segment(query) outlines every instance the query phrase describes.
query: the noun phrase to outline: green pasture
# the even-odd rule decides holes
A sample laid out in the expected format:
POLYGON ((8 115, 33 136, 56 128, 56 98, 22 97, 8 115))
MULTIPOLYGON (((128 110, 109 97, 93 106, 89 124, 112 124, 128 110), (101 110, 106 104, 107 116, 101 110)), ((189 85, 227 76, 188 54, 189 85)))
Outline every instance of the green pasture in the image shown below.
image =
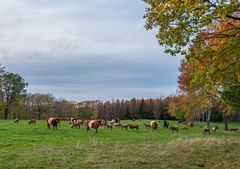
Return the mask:
MULTIPOLYGON (((211 169, 215 168, 240 169, 240 132, 223 131, 223 123, 212 123, 212 125, 218 125, 221 129, 215 133, 208 134, 203 132, 204 123, 195 123, 194 127, 183 130, 184 125, 170 120, 170 125, 177 124, 180 126, 179 133, 163 128, 162 123, 158 123, 159 127, 156 131, 143 127, 143 123, 149 124, 149 120, 134 121, 121 121, 122 124, 136 123, 140 126, 139 131, 123 130, 120 128, 113 128, 113 130, 101 127, 97 134, 92 129, 88 134, 83 126, 80 128, 70 128, 69 123, 63 120, 57 130, 48 129, 45 121, 37 121, 37 125, 29 125, 27 120, 20 120, 19 124, 15 124, 13 120, 6 121, 0 120, 0 169, 15 168, 62 168, 67 169, 98 168, 111 168, 148 169, 156 168, 169 169, 206 168, 211 169)), ((240 123, 230 123, 230 128, 240 128, 240 123)))

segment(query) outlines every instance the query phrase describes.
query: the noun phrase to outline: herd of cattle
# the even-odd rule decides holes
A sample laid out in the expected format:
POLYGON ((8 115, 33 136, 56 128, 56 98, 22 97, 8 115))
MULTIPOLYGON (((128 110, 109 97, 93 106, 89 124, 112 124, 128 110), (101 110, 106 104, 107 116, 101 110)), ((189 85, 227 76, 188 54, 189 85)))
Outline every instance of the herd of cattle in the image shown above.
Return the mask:
MULTIPOLYGON (((139 132, 139 125, 134 123, 130 124, 126 124, 120 123, 120 119, 119 118, 113 119, 109 122, 100 119, 94 120, 88 120, 82 121, 84 120, 73 118, 66 118, 62 119, 53 117, 49 117, 51 118, 46 118, 47 126, 50 129, 57 129, 57 126, 60 125, 60 120, 64 120, 69 121, 69 124, 71 128, 80 128, 81 124, 86 126, 86 131, 90 132, 90 129, 94 129, 97 134, 99 126, 103 126, 112 130, 114 126, 115 127, 118 127, 126 130, 129 129, 134 129, 139 132)), ((144 127, 154 129, 152 130, 157 130, 158 126, 158 123, 163 123, 163 127, 171 129, 173 133, 174 131, 178 132, 180 128, 179 126, 180 125, 175 125, 169 126, 169 121, 168 123, 165 119, 163 122, 154 120, 153 120, 148 124, 143 124, 144 127)), ((206 132, 210 134, 211 131, 215 132, 220 129, 219 128, 218 126, 214 126, 211 128, 205 126, 203 130, 204 134, 206 132)), ((193 127, 194 126, 193 122, 189 121, 190 122, 184 122, 180 121, 177 123, 182 123, 186 125, 180 129, 187 130, 188 130, 189 127, 193 127)), ((27 122, 30 124, 36 124, 36 119, 31 119, 27 122)), ((230 131, 233 131, 238 132, 239 128, 231 128, 230 131)), ((15 118, 15 123, 19 122, 19 118, 15 118)))

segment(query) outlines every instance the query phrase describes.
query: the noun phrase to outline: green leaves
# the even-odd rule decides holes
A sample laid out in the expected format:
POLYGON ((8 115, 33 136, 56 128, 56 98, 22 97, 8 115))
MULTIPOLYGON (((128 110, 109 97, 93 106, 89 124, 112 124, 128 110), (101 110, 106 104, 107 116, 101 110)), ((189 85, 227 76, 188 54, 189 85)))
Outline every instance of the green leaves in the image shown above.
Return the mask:
POLYGON ((240 9, 239 2, 235 0, 230 3, 227 1, 216 2, 211 0, 207 1, 202 0, 198 1, 188 0, 172 0, 168 1, 164 0, 145 0, 143 1, 149 5, 144 16, 146 22, 145 29, 152 29, 155 27, 159 30, 157 34, 157 38, 160 45, 165 45, 166 47, 165 52, 175 56, 178 53, 186 54, 186 50, 184 47, 188 46, 192 43, 192 39, 193 39, 203 32, 210 24, 218 22, 220 19, 224 19, 230 16, 234 15, 235 20, 240 20, 240 16, 239 13, 240 9))
POLYGON ((223 88, 223 90, 224 91, 220 92, 222 100, 229 106, 235 108, 235 109, 239 109, 240 107, 240 83, 233 83, 231 84, 226 84, 223 88))

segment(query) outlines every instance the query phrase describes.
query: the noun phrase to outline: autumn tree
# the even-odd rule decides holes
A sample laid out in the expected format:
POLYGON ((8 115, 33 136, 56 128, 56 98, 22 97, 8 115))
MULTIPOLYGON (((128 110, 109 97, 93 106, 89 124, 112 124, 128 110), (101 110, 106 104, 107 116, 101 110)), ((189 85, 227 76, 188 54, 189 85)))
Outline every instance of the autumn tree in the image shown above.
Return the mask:
MULTIPOLYGON (((238 0, 225 1, 201 0, 195 1, 197 0, 142 0, 149 5, 144 16, 146 20, 146 24, 145 26, 147 30, 152 29, 155 27, 159 30, 156 36, 158 40, 160 45, 165 45, 166 47, 165 52, 175 55, 178 53, 185 54, 187 53, 188 46, 193 43, 193 39, 201 33, 206 31, 209 25, 213 24, 225 19, 231 19, 236 21, 240 21, 240 6, 238 0)), ((214 32, 217 34, 226 34, 226 30, 219 32, 214 32)))

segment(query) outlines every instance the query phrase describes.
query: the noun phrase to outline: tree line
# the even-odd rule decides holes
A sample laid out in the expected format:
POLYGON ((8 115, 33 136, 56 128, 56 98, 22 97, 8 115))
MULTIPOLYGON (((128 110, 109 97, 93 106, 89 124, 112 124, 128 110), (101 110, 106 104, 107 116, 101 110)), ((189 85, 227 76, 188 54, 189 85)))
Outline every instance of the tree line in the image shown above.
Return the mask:
MULTIPOLYGON (((126 119, 150 119, 173 120, 180 119, 200 121, 207 121, 208 108, 204 102, 198 102, 199 99, 195 99, 193 95, 191 99, 185 95, 178 94, 166 97, 143 99, 145 98, 140 99, 134 98, 127 100, 111 99, 113 100, 103 102, 98 100, 94 101, 87 101, 77 102, 56 98, 51 94, 34 93, 36 94, 27 93, 27 85, 28 85, 20 75, 13 73, 7 72, 4 67, 1 67, 0 85, 1 93, 0 108, 1 112, 0 117, 2 119, 16 119, 14 118, 27 119, 33 118, 40 119, 44 119, 48 116, 53 116, 61 118, 67 118, 72 117, 84 119, 96 119, 98 118, 106 120, 110 120, 115 118, 126 119)), ((222 121, 224 116, 224 112, 221 108, 220 104, 216 98, 211 108, 212 112, 211 117, 212 121, 222 121)), ((238 120, 239 118, 238 112, 234 112, 231 116, 227 117, 232 120, 238 120)))

